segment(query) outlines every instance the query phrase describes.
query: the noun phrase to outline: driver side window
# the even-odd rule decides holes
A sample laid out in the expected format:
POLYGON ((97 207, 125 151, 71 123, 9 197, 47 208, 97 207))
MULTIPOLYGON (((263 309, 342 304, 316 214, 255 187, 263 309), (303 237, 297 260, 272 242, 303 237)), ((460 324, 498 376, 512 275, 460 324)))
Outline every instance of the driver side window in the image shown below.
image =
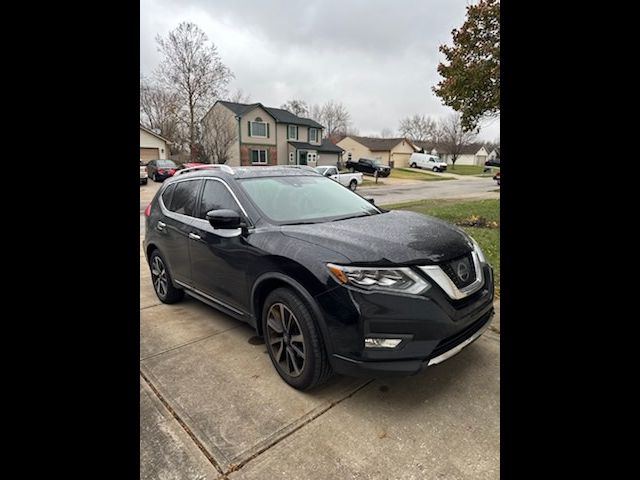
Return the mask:
POLYGON ((225 185, 219 181, 215 180, 206 180, 200 204, 199 214, 199 218, 205 219, 208 211, 222 209, 230 209, 239 212, 239 207, 229 191, 225 185))

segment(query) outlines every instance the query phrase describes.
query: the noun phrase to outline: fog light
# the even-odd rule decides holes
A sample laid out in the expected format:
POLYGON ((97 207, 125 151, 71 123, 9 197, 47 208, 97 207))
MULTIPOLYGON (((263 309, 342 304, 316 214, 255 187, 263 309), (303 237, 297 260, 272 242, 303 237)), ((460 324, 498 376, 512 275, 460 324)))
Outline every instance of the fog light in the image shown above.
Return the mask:
POLYGON ((386 338, 365 338, 365 348, 394 348, 398 346, 402 341, 402 339, 386 338))

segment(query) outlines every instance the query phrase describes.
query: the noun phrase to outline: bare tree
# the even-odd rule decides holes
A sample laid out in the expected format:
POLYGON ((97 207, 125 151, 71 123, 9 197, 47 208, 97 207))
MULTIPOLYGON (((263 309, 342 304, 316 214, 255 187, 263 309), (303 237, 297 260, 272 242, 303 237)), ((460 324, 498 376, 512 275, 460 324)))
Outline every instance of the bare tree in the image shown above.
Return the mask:
POLYGON ((239 103, 243 103, 245 104, 250 102, 251 100, 251 95, 247 92, 246 95, 242 89, 237 89, 229 98, 231 102, 239 103))
POLYGON ((386 127, 381 130, 380 135, 381 138, 391 138, 394 136, 394 132, 389 128, 386 127))
POLYGON ((330 137, 339 134, 344 134, 347 130, 351 122, 349 113, 343 104, 331 100, 324 104, 321 111, 321 119, 320 123, 324 125, 325 128, 324 133, 325 137, 330 137))
POLYGON ((312 119, 320 123, 321 123, 322 117, 322 106, 318 104, 312 104, 308 109, 308 118, 312 119))
POLYGON ((438 133, 437 123, 431 117, 415 114, 416 115, 402 119, 400 123, 399 131, 401 135, 415 141, 428 141, 433 142, 437 141, 438 133))
POLYGON ((145 78, 141 76, 140 85, 140 123, 144 126, 152 130, 157 130, 164 137, 179 145, 182 135, 180 127, 179 112, 179 102, 176 94, 163 87, 151 83, 145 78))
POLYGON ((177 94, 182 108, 182 113, 188 128, 190 145, 195 145, 197 140, 199 119, 204 115, 208 106, 212 104, 218 97, 226 92, 226 87, 233 75, 229 68, 222 63, 216 47, 213 42, 209 42, 207 35, 194 23, 182 22, 164 38, 157 36, 158 50, 163 54, 163 59, 156 73, 157 79, 177 94))
POLYGON ((296 115, 302 117, 309 117, 309 108, 306 102, 302 100, 295 99, 291 99, 284 104, 279 107, 282 109, 287 110, 296 115))
POLYGON ((202 121, 202 141, 201 143, 204 155, 210 163, 214 163, 223 164, 227 162, 230 156, 230 148, 238 138, 236 125, 233 114, 224 108, 212 108, 202 121))
POLYGON ((441 135, 442 133, 441 143, 446 149, 451 156, 451 161, 454 166, 458 156, 463 152, 464 148, 475 140, 476 136, 475 132, 471 131, 464 131, 461 120, 460 113, 455 113, 441 120, 440 125, 441 135))

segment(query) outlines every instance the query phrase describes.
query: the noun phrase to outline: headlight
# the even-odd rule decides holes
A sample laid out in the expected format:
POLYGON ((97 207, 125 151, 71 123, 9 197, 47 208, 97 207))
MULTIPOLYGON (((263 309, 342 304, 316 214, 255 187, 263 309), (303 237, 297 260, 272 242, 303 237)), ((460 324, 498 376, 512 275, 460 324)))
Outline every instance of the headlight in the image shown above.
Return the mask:
POLYGON ((487 262, 483 253, 478 243, 471 237, 469 237, 472 241, 476 252, 481 263, 487 263, 487 262))
POLYGON ((394 292, 395 293, 419 294, 430 288, 430 284, 423 279, 409 268, 406 267, 394 268, 350 267, 331 264, 326 265, 336 280, 340 283, 344 285, 366 290, 394 292))

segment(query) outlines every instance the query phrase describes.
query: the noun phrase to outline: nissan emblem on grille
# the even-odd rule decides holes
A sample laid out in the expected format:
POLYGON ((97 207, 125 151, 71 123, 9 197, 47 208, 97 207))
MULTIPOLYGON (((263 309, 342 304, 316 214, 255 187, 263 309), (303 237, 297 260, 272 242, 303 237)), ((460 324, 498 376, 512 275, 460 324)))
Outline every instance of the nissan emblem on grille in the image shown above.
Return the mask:
POLYGON ((457 274, 460 279, 464 282, 465 282, 469 279, 470 271, 469 267, 467 264, 468 260, 465 258, 458 263, 457 268, 457 274))

